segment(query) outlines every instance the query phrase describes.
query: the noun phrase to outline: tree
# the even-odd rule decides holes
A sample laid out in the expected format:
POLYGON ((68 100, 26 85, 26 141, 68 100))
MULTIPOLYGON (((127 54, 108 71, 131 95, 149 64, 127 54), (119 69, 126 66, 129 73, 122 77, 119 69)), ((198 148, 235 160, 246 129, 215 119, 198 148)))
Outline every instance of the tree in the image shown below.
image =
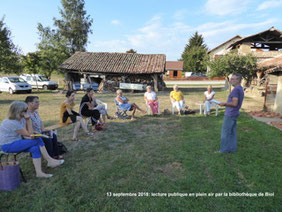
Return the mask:
POLYGON ((39 66, 40 69, 39 72, 44 75, 49 79, 50 79, 52 72, 55 71, 62 62, 70 56, 70 53, 68 48, 67 47, 67 42, 66 38, 62 37, 59 33, 54 30, 52 30, 48 27, 44 27, 40 24, 38 24, 38 29, 40 37, 40 42, 37 46, 37 47, 39 51, 37 53, 40 59, 39 66))
POLYGON ((39 52, 35 52, 33 53, 29 53, 25 56, 22 57, 22 63, 24 68, 23 68, 25 73, 34 74, 38 74, 40 69, 40 59, 39 52))
POLYGON ((180 60, 184 62, 184 71, 195 72, 200 72, 198 73, 206 72, 206 63, 208 59, 206 52, 207 52, 207 47, 205 43, 204 45, 204 41, 203 36, 198 34, 198 32, 195 32, 189 40, 185 47, 180 60))
POLYGON ((22 68, 20 64, 20 59, 19 50, 13 43, 11 39, 11 31, 9 30, 4 22, 4 16, 0 21, 0 72, 9 73, 20 73, 22 68))
POLYGON ((126 51, 126 53, 137 53, 137 51, 133 49, 129 49, 131 50, 126 51))
POLYGON ((228 76, 233 73, 240 73, 242 76, 246 81, 246 85, 248 86, 256 72, 257 68, 257 58, 254 56, 250 54, 243 56, 245 55, 239 55, 237 51, 232 51, 227 54, 215 60, 208 63, 208 65, 211 69, 208 74, 211 77, 225 77, 229 82, 229 80, 228 76))
POLYGON ((85 51, 85 47, 87 43, 88 39, 88 33, 92 33, 92 30, 90 28, 93 22, 89 15, 87 16, 84 8, 84 4, 85 4, 84 0, 61 0, 63 8, 59 11, 62 17, 61 20, 54 18, 54 25, 58 28, 58 32, 62 37, 66 38, 67 44, 70 49, 71 55, 76 51, 85 51))
MULTIPOLYGON (((40 57, 37 51, 33 53, 28 53, 26 56, 22 56, 22 61, 21 61, 23 65, 25 74, 26 73, 33 74, 38 74, 38 73, 40 69, 40 57)), ((36 78, 36 85, 38 91, 39 89, 38 84, 36 78)))

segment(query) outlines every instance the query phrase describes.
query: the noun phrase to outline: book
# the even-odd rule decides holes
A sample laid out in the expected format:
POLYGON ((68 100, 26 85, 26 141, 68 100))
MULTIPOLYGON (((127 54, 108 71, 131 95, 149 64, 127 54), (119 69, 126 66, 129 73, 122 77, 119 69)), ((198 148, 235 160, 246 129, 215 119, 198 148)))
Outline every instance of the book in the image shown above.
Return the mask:
POLYGON ((40 137, 50 138, 51 137, 43 134, 31 134, 31 137, 37 138, 40 137))

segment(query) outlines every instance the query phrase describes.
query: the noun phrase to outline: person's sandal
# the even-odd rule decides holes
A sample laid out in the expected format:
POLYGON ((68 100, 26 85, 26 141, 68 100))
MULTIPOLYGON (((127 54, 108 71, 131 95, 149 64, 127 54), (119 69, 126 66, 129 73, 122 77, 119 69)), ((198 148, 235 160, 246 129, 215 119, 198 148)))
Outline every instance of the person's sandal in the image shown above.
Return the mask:
POLYGON ((72 138, 72 141, 81 141, 77 138, 72 138))
POLYGON ((48 168, 54 168, 58 167, 64 163, 64 160, 59 160, 59 164, 55 165, 47 165, 48 168))
POLYGON ((88 132, 87 135, 92 136, 96 135, 92 132, 88 132))

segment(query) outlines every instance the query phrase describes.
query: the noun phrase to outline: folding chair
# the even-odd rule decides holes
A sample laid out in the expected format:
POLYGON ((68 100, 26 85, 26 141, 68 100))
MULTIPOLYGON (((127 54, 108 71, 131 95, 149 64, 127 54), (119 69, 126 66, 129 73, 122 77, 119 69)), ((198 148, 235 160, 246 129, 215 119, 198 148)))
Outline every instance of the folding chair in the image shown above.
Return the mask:
POLYGON ((116 108, 116 114, 118 118, 125 119, 129 118, 129 116, 127 114, 127 110, 125 110, 121 108, 120 107, 120 106, 117 100, 115 98, 114 101, 116 108))

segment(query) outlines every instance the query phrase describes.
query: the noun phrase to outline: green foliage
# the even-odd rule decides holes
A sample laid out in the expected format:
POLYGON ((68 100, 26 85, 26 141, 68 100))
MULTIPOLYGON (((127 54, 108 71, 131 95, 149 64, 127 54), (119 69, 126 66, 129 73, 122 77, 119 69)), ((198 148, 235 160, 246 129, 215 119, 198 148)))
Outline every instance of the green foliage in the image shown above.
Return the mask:
POLYGON ((137 51, 133 49, 129 49, 131 50, 126 51, 126 53, 137 53, 137 51))
POLYGON ((33 53, 29 53, 25 56, 22 57, 22 63, 24 68, 24 72, 26 73, 33 74, 38 74, 40 66, 40 59, 39 52, 35 52, 33 53))
POLYGON ((61 36, 65 37, 67 42, 68 48, 70 48, 70 52, 73 53, 76 51, 85 51, 85 47, 87 43, 88 37, 88 33, 92 33, 92 30, 90 28, 93 22, 89 15, 87 16, 84 8, 84 4, 85 4, 84 0, 61 0, 62 5, 64 9, 60 9, 60 13, 62 17, 61 20, 54 18, 54 25, 58 27, 58 32, 61 36))
POLYGON ((206 72, 206 63, 208 59, 206 52, 207 52, 207 48, 204 42, 203 36, 198 34, 198 32, 195 32, 195 33, 189 40, 185 47, 184 52, 183 52, 180 60, 185 62, 184 63, 184 71, 194 72, 198 72, 201 73, 206 72))
POLYGON ((14 45, 11 39, 11 31, 9 30, 4 22, 4 16, 0 21, 0 72, 9 73, 19 73, 22 71, 21 69, 19 52, 18 48, 14 45))
POLYGON ((61 37, 59 33, 54 30, 52 30, 48 27, 44 27, 40 24, 38 24, 38 29, 40 37, 40 42, 37 46, 37 47, 39 51, 37 52, 40 59, 39 66, 40 69, 39 72, 44 75, 48 78, 50 78, 53 71, 55 71, 62 62, 70 56, 70 54, 69 50, 66 45, 67 41, 64 37, 61 37))
POLYGON ((185 71, 194 72, 206 72, 206 62, 208 58, 206 53, 206 49, 204 47, 200 46, 192 46, 188 51, 183 53, 182 56, 184 63, 184 69, 185 71))
POLYGON ((191 37, 189 40, 188 44, 186 46, 187 49, 189 49, 195 46, 201 46, 205 48, 206 50, 207 48, 207 47, 205 43, 204 44, 204 40, 203 36, 196 31, 191 37))
POLYGON ((237 51, 231 51, 231 52, 215 60, 208 63, 208 65, 210 68, 209 76, 212 77, 224 77, 228 78, 229 75, 233 73, 240 73, 242 76, 247 82, 247 84, 249 84, 256 72, 257 68, 257 58, 249 54, 245 56, 243 55, 238 55, 237 51))

